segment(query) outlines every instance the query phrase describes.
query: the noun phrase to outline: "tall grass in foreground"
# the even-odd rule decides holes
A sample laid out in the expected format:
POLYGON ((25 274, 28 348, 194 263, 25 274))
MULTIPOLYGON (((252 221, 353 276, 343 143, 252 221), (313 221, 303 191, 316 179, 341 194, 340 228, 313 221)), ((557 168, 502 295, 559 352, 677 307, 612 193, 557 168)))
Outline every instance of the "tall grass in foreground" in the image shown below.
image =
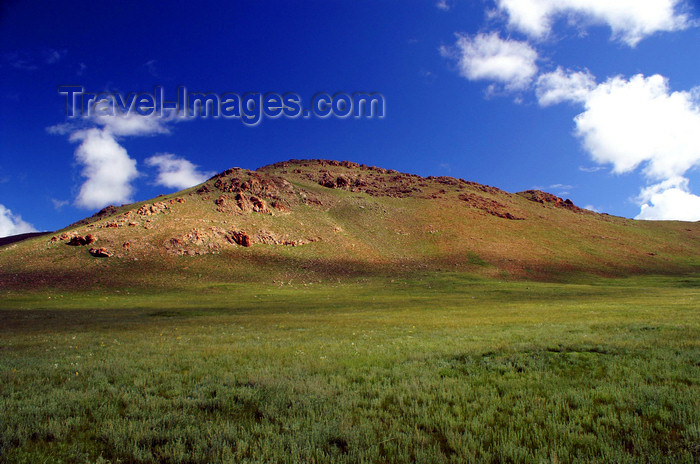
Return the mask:
POLYGON ((172 295, 119 294, 85 297, 44 293, 7 296, 0 311, 0 462, 428 462, 615 462, 700 462, 700 279, 640 279, 573 284, 505 283, 442 275, 419 279, 289 287, 215 286, 172 295), (53 309, 44 309, 51 295, 53 309))

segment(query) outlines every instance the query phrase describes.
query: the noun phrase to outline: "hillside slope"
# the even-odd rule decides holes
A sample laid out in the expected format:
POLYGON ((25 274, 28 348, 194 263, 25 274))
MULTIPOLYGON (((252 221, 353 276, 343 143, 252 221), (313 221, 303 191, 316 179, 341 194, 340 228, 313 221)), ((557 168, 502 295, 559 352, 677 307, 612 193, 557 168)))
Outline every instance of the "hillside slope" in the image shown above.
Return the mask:
POLYGON ((251 171, 235 168, 224 172, 195 187, 144 202, 107 208, 95 215, 52 234, 0 247, 0 287, 10 289, 49 287, 62 288, 152 286, 177 287, 191 280, 210 282, 314 280, 368 274, 442 270, 471 273, 491 277, 558 279, 574 274, 626 275, 643 273, 680 274, 700 271, 700 223, 638 221, 599 214, 578 208, 570 202, 538 190, 512 194, 499 189, 449 177, 424 177, 354 163, 322 160, 291 160, 251 171))

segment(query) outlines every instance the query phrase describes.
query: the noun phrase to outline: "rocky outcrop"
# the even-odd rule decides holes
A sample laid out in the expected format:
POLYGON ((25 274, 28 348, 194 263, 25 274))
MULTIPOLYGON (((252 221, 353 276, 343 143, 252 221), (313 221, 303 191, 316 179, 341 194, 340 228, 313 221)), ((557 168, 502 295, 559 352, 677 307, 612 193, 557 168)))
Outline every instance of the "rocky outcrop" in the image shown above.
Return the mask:
POLYGON ((505 204, 489 198, 472 193, 463 193, 458 196, 459 199, 467 203, 471 207, 481 210, 491 215, 502 218, 512 220, 521 220, 525 219, 522 214, 511 212, 505 204))
POLYGON ((76 235, 71 237, 66 243, 67 245, 72 246, 83 246, 91 244, 97 242, 97 237, 91 234, 86 234, 88 235, 82 236, 76 235))
POLYGON ((224 246, 235 245, 249 247, 253 244, 249 235, 242 231, 236 230, 226 230, 219 227, 211 227, 206 230, 198 229, 194 229, 190 232, 179 237, 173 237, 164 245, 168 252, 180 255, 198 255, 219 252, 224 246))
POLYGON ((237 193, 235 197, 235 203, 238 209, 244 213, 248 213, 252 211, 252 207, 251 203, 245 194, 241 193, 237 193))
POLYGON ((252 243, 250 236, 244 232, 240 231, 234 231, 229 234, 226 234, 225 236, 229 242, 232 242, 244 247, 251 247, 252 243))
POLYGON ((290 239, 285 236, 281 236, 265 230, 260 230, 254 237, 255 243, 267 244, 268 245, 298 246, 307 244, 313 242, 318 241, 318 238, 300 239, 295 239, 297 240, 290 239))
POLYGON ((255 212, 265 213, 269 213, 269 210, 265 202, 261 199, 255 196, 251 196, 250 201, 252 205, 252 210, 255 212))
POLYGON ((365 193, 372 196, 402 198, 410 197, 428 199, 448 198, 451 193, 469 189, 475 190, 494 195, 511 195, 506 192, 497 188, 447 176, 432 176, 424 177, 414 174, 403 173, 393 170, 346 161, 337 161, 320 159, 298 160, 292 160, 259 168, 256 172, 271 173, 280 172, 284 174, 291 173, 330 189, 338 189, 365 193))
POLYGON ((105 248, 103 247, 99 247, 101 248, 91 248, 90 247, 89 252, 93 257, 108 258, 114 255, 113 254, 113 253, 109 251, 105 248))
POLYGON ((285 194, 293 194, 294 190, 291 184, 286 180, 282 178, 274 176, 264 175, 254 172, 246 171, 238 168, 234 168, 223 172, 214 178, 214 187, 222 192, 231 193, 244 193, 268 199, 277 198, 285 194))
MULTIPOLYGON (((256 212, 267 214, 271 214, 271 211, 264 200, 256 196, 252 196, 248 197, 245 193, 238 193, 232 198, 226 195, 219 196, 214 202, 217 207, 217 211, 224 213, 227 212, 235 212, 245 214, 256 212)), ((285 211, 286 209, 280 201, 276 200, 270 205, 277 205, 280 211, 285 211)))
POLYGON ((289 182, 279 177, 266 175, 243 170, 239 168, 232 168, 212 178, 213 186, 205 184, 196 192, 203 196, 217 191, 222 193, 214 201, 218 212, 229 213, 249 214, 253 212, 267 214, 273 214, 273 210, 280 212, 289 211, 289 205, 296 201, 295 190, 289 182))
POLYGON ((387 178, 379 175, 358 173, 351 173, 335 175, 330 172, 322 169, 320 174, 306 174, 307 178, 315 181, 326 188, 347 190, 353 192, 363 192, 373 196, 383 196, 399 198, 414 196, 422 192, 422 190, 414 181, 412 175, 397 175, 387 178))
POLYGON ((167 203, 161 202, 156 202, 149 205, 144 205, 136 210, 136 214, 143 216, 149 216, 160 213, 164 213, 169 207, 167 203))
POLYGON ((291 246, 299 246, 319 240, 315 239, 293 239, 267 231, 261 230, 253 235, 241 230, 228 230, 215 226, 208 229, 194 229, 190 232, 179 237, 172 238, 165 243, 166 250, 171 253, 181 255, 198 255, 219 252, 229 246, 251 247, 256 244, 291 246))
POLYGON ((50 240, 48 241, 52 242, 55 242, 68 240, 72 237, 67 233, 63 233, 58 236, 52 236, 50 240))
POLYGON ((528 190, 526 191, 518 192, 517 195, 521 196, 531 201, 546 205, 569 210, 575 212, 582 212, 586 211, 577 206, 569 199, 565 200, 552 194, 538 190, 528 190))

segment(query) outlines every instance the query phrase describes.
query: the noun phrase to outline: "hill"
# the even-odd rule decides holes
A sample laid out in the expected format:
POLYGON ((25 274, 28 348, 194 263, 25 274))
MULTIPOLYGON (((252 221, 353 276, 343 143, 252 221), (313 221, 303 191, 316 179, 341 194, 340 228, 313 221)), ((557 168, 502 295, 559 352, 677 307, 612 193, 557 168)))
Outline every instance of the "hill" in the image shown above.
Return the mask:
POLYGON ((2 237, 0 237, 0 247, 32 238, 49 234, 51 232, 32 232, 26 233, 13 235, 2 237))
POLYGON ((636 274, 683 274, 700 270, 700 223, 638 221, 587 211, 549 193, 533 190, 511 194, 500 189, 450 177, 424 177, 345 161, 313 160, 289 160, 252 171, 235 168, 220 173, 198 186, 143 202, 106 208, 94 215, 57 232, 0 247, 0 286, 11 290, 42 287, 75 288, 178 287, 191 280, 202 282, 305 282, 367 275, 443 271, 467 273, 488 277, 563 280, 581 274, 620 276, 636 274))

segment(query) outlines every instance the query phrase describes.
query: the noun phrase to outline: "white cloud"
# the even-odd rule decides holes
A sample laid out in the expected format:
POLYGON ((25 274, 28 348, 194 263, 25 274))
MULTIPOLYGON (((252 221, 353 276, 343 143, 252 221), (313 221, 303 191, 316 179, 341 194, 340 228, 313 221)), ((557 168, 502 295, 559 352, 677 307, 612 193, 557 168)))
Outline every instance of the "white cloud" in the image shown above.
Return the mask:
POLYGON ((199 171, 197 166, 185 159, 169 153, 162 153, 151 157, 146 160, 146 164, 157 168, 158 172, 156 184, 170 188, 183 189, 188 188, 203 182, 216 173, 212 172, 203 172, 199 171))
POLYGON ((539 185, 534 185, 531 187, 533 190, 537 190, 546 191, 551 193, 555 193, 560 196, 565 196, 570 194, 570 191, 575 189, 578 187, 571 185, 558 183, 556 184, 551 184, 547 186, 539 185))
POLYGON ((155 114, 148 116, 142 116, 132 113, 120 116, 97 115, 91 120, 100 125, 113 134, 119 136, 139 136, 169 133, 169 129, 164 124, 170 120, 155 114))
POLYGON ((598 213, 600 213, 600 211, 592 205, 587 205, 582 208, 584 209, 598 213))
POLYGON ((143 65, 152 76, 158 78, 160 77, 157 69, 156 64, 157 60, 153 59, 152 59, 148 61, 143 65))
POLYGON ((84 167, 81 173, 85 179, 75 200, 77 206, 90 209, 103 207, 109 204, 130 202, 134 190, 132 183, 139 175, 136 162, 118 142, 118 137, 133 136, 144 136, 169 133, 167 123, 179 120, 177 117, 142 116, 131 113, 121 116, 95 115, 48 127, 47 131, 52 134, 69 135, 69 141, 81 143, 75 153, 75 160, 84 167))
POLYGON ((537 53, 528 43, 507 39, 501 39, 498 33, 494 32, 489 34, 479 34, 473 37, 466 35, 460 34, 453 48, 441 47, 441 55, 458 60, 459 74, 470 80, 492 80, 503 84, 507 90, 522 90, 529 86, 538 69, 536 62, 538 57, 537 53))
POLYGON ((681 30, 690 26, 691 21, 681 10, 685 3, 684 0, 496 0, 497 6, 508 18, 509 26, 535 38, 543 38, 550 34, 555 19, 564 18, 570 23, 587 24, 602 24, 610 27, 614 38, 622 41, 633 47, 642 39, 656 32, 681 30))
POLYGON ((688 186, 688 179, 680 177, 676 177, 646 188, 642 190, 639 198, 642 203, 640 213, 635 219, 656 220, 673 220, 696 221, 700 220, 700 196, 695 195, 690 192, 688 186))
POLYGON ((105 115, 94 115, 47 127, 47 131, 52 134, 63 135, 70 134, 97 126, 101 126, 105 130, 116 136, 143 136, 159 134, 166 134, 170 132, 166 124, 176 120, 181 120, 184 118, 159 116, 155 114, 150 116, 143 116, 133 113, 119 116, 105 115))
POLYGON ((21 216, 13 214, 13 212, 0 203, 0 237, 32 232, 36 232, 36 229, 30 224, 22 220, 21 216))
POLYGON ((599 85, 586 96, 585 111, 575 118, 577 134, 595 161, 601 164, 612 163, 614 172, 619 173, 629 172, 644 164, 644 174, 652 180, 663 180, 682 175, 691 168, 700 164, 700 109, 689 92, 670 92, 666 78, 659 75, 647 77, 637 75, 628 80, 621 77, 614 77, 599 85))
POLYGON ((694 220, 700 213, 699 198, 691 193, 684 175, 690 170, 700 165, 700 107, 695 89, 688 92, 670 90, 667 79, 659 74, 647 77, 640 74, 628 79, 618 76, 596 85, 591 74, 571 73, 558 70, 538 78, 537 92, 541 105, 569 101, 581 103, 585 110, 575 117, 576 133, 594 161, 602 165, 611 165, 615 174, 631 172, 641 167, 644 175, 653 185, 642 190, 639 200, 642 207, 639 219, 667 219, 694 220))
POLYGON ((76 205, 86 208, 100 208, 112 203, 125 203, 130 202, 133 189, 131 182, 139 176, 136 166, 136 161, 130 158, 125 149, 119 144, 108 130, 92 128, 79 131, 71 135, 70 141, 82 141, 75 153, 76 160, 84 166, 81 175, 88 178, 82 185, 75 201, 76 205))
POLYGON ((565 196, 570 194, 570 191, 576 188, 575 186, 566 184, 553 184, 549 186, 548 190, 550 191, 554 190, 559 196, 565 196))
POLYGON ((53 205, 55 210, 59 211, 65 206, 69 204, 69 200, 61 200, 53 198, 50 199, 53 205))
POLYGON ((448 0, 438 0, 436 4, 436 7, 441 10, 444 11, 449 11, 451 8, 451 6, 448 0))
POLYGON ((43 52, 44 60, 46 64, 53 64, 58 63, 61 59, 65 57, 67 53, 67 50, 45 49, 43 52))
POLYGON ((547 106, 565 101, 571 101, 580 103, 585 102, 590 93, 596 86, 595 79, 588 70, 579 72, 565 71, 559 66, 554 72, 542 74, 537 78, 536 85, 536 95, 541 106, 547 106))
POLYGON ((578 169, 583 172, 590 173, 598 172, 599 171, 603 169, 605 169, 601 166, 593 166, 589 167, 583 166, 579 166, 579 168, 578 169))
POLYGON ((66 49, 59 50, 47 48, 40 51, 18 51, 7 53, 0 57, 9 62, 10 66, 15 69, 29 71, 37 70, 47 65, 54 65, 63 59, 68 54, 66 49))
POLYGON ((47 132, 51 134, 58 135, 65 135, 70 133, 76 130, 76 126, 71 123, 60 123, 62 124, 57 124, 46 128, 47 132))
MULTIPOLYGON (((588 69, 576 71, 559 67, 552 71, 538 74, 538 53, 531 43, 508 38, 502 39, 499 31, 474 35, 458 35, 454 46, 440 48, 441 55, 457 60, 459 73, 468 80, 490 80, 489 93, 504 90, 517 93, 516 103, 523 99, 523 91, 533 90, 541 107, 567 102, 582 105, 583 111, 575 117, 575 133, 597 166, 578 168, 585 172, 594 172, 608 167, 617 174, 641 170, 649 187, 642 189, 639 201, 642 208, 639 218, 687 219, 696 215, 683 212, 685 208, 697 206, 697 196, 690 192, 687 181, 680 182, 689 170, 700 167, 700 85, 688 91, 671 91, 666 78, 660 75, 645 76, 641 74, 628 78, 617 75, 599 84, 588 69)), ((493 0, 497 8, 486 13, 492 25, 500 18, 505 18, 510 28, 525 34, 529 39, 548 39, 556 22, 564 21, 584 32, 587 26, 609 26, 613 38, 633 47, 642 39, 659 32, 681 30, 699 24, 688 15, 690 7, 688 0, 493 0)), ((561 185, 561 196, 570 190, 561 185)))

